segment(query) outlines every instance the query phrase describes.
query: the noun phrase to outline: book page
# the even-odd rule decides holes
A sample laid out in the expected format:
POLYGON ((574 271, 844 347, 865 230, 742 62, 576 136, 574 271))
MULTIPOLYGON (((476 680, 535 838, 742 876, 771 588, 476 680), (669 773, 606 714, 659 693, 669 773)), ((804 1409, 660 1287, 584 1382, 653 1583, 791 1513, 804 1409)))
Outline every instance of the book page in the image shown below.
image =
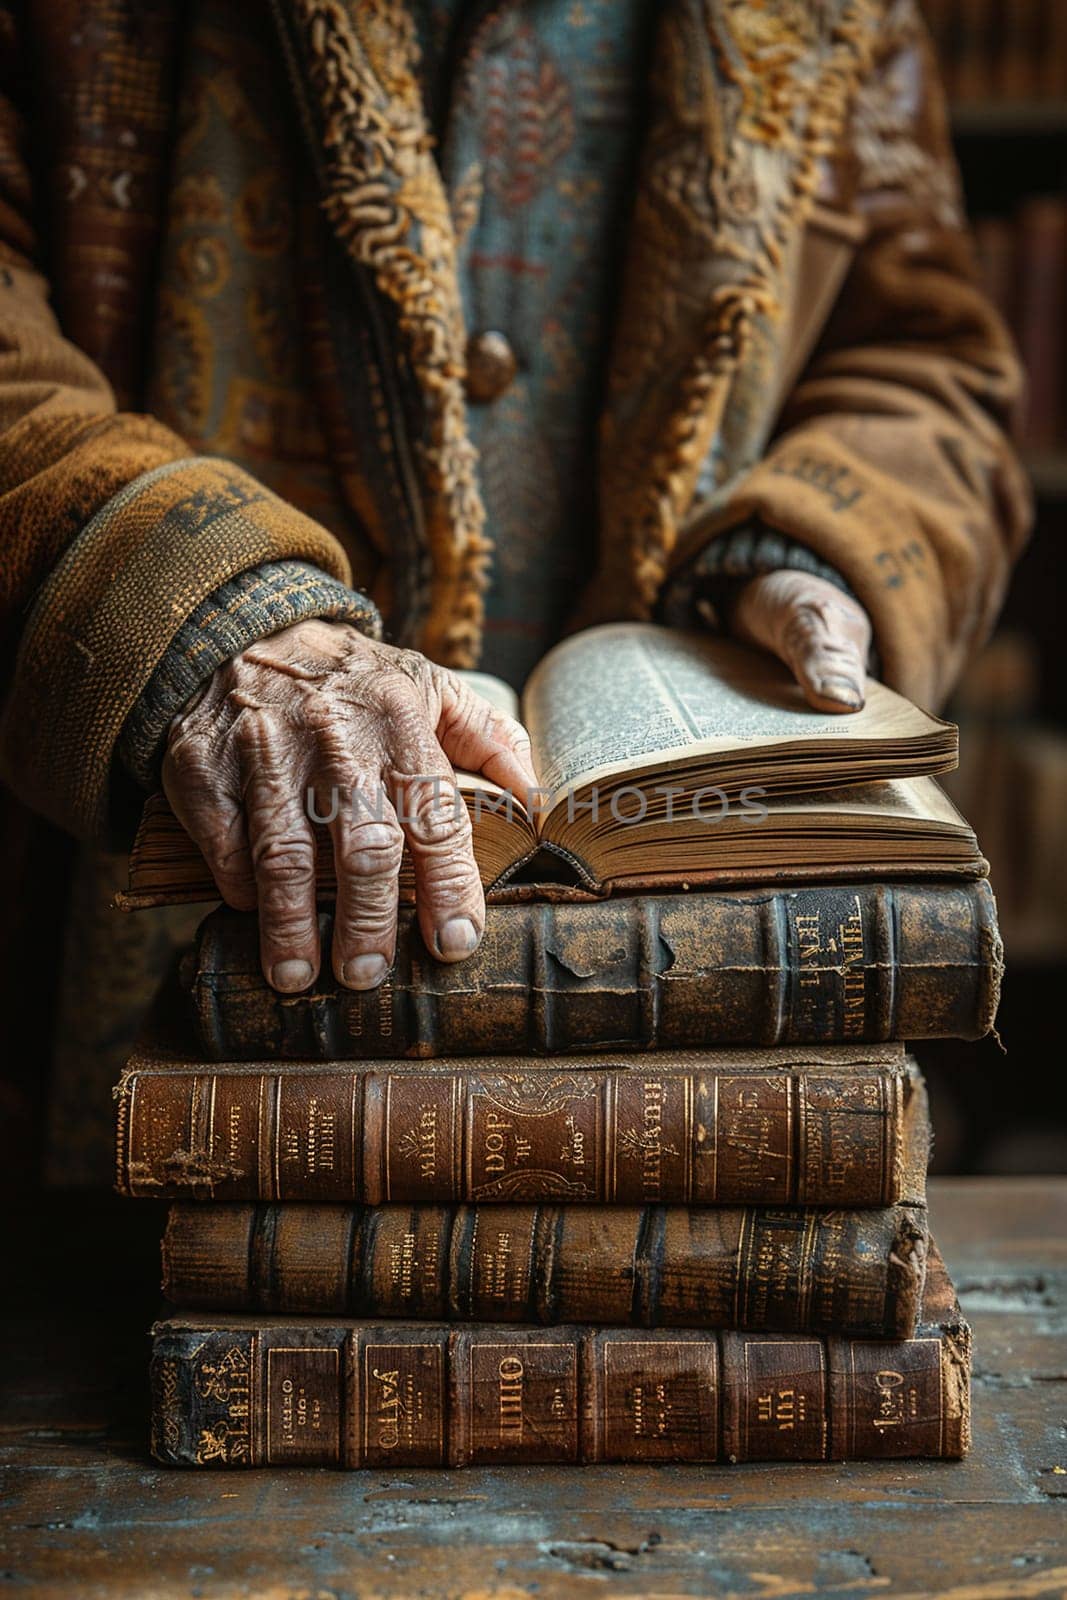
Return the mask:
POLYGON ((733 749, 806 742, 855 740, 861 755, 863 742, 896 737, 919 737, 947 726, 878 682, 867 679, 865 709, 845 716, 812 711, 788 670, 768 654, 713 635, 682 633, 643 623, 620 623, 590 629, 555 647, 534 670, 523 694, 523 712, 533 743, 540 781, 550 795, 616 772, 658 765, 667 757, 714 755, 733 749))
POLYGON ((809 794, 784 801, 769 799, 768 806, 773 813, 820 811, 828 816, 841 815, 844 828, 850 815, 881 816, 919 824, 929 824, 972 832, 968 823, 935 779, 924 777, 858 785, 854 787, 809 794))

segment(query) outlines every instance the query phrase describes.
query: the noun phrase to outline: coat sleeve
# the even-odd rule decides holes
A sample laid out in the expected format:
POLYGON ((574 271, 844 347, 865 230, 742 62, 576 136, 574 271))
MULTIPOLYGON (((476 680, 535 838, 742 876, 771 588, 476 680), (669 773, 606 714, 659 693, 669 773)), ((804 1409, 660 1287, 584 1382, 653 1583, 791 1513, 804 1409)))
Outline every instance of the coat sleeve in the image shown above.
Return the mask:
POLYGON ((28 123, 18 102, 18 40, 4 38, 5 76, 0 91, 0 622, 7 683, 0 723, 0 775, 21 799, 69 831, 91 836, 106 827, 119 731, 185 618, 230 578, 271 561, 299 559, 346 583, 351 575, 343 549, 328 531, 286 504, 230 462, 193 456, 182 439, 149 417, 120 412, 102 372, 64 337, 51 308, 35 238, 28 123))
POLYGON ((806 547, 841 576, 872 618, 881 671, 890 685, 933 707, 948 695, 969 655, 987 637, 1001 605, 1012 563, 1025 542, 1031 519, 1030 493, 1010 442, 1022 387, 1020 369, 1008 331, 978 286, 971 245, 960 215, 957 177, 933 52, 911 0, 891 4, 879 56, 857 99, 849 135, 850 158, 858 164, 857 204, 867 228, 814 352, 785 403, 766 454, 714 508, 696 509, 686 526, 668 588, 678 589, 709 543, 752 521, 806 547))

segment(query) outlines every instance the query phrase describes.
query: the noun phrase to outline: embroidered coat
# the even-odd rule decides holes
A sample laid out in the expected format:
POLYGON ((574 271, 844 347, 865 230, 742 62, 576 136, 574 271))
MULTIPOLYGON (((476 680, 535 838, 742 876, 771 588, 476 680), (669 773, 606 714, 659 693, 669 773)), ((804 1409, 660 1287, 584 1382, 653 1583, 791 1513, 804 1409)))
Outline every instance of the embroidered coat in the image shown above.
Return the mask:
MULTIPOLYGON (((393 636, 453 665, 477 662, 488 551, 477 461, 467 426, 467 340, 455 269, 463 197, 445 192, 414 61, 414 25, 403 0, 282 0, 234 10, 218 51, 262 55, 262 100, 228 104, 225 72, 195 115, 229 117, 244 177, 232 218, 251 272, 247 318, 210 339, 211 382, 227 403, 207 405, 204 384, 216 257, 191 246, 183 269, 201 292, 183 299, 159 273, 161 243, 178 218, 210 218, 220 196, 209 174, 183 174, 179 145, 197 132, 174 117, 186 13, 176 0, 33 0, 6 22, 8 77, 0 117, 0 567, 11 685, 2 723, 3 774, 19 795, 64 827, 90 834, 106 819, 120 730, 182 621, 229 579, 263 562, 296 558, 370 590, 393 636), (172 356, 146 392, 144 359, 163 328, 172 356), (299 359, 277 358, 279 329, 300 322, 299 359)), ((755 518, 831 564, 870 612, 886 679, 921 701, 937 704, 993 621, 1029 519, 1027 491, 1006 437, 1020 376, 1007 334, 975 284, 940 95, 915 0, 662 0, 599 439, 598 565, 575 621, 650 616, 706 543, 755 518)))

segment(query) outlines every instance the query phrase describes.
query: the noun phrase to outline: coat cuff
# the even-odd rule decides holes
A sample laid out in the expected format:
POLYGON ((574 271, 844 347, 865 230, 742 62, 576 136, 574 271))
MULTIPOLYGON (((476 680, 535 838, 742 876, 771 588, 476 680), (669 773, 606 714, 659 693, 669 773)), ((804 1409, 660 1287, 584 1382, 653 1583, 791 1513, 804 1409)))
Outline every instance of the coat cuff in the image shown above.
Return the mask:
POLYGON ((732 528, 697 548, 668 578, 659 607, 664 621, 673 628, 690 628, 703 624, 722 630, 728 628, 732 606, 744 584, 752 578, 785 569, 805 572, 824 579, 852 597, 852 589, 838 571, 808 548, 784 534, 753 521, 732 528))
POLYGON ((263 638, 310 618, 347 622, 374 637, 381 631, 377 609, 370 599, 303 561, 266 562, 225 582, 184 620, 127 718, 118 741, 117 754, 127 773, 144 788, 158 788, 160 763, 170 723, 222 663, 263 638))
POLYGON ((115 757, 122 728, 183 623, 224 583, 265 563, 294 559, 309 563, 347 584, 351 572, 343 548, 331 534, 233 464, 218 458, 189 457, 168 462, 140 475, 108 500, 75 537, 40 589, 25 625, 0 726, 0 772, 19 798, 63 828, 83 836, 104 836, 116 819, 113 807, 124 799, 113 780, 117 772, 134 793, 115 757))

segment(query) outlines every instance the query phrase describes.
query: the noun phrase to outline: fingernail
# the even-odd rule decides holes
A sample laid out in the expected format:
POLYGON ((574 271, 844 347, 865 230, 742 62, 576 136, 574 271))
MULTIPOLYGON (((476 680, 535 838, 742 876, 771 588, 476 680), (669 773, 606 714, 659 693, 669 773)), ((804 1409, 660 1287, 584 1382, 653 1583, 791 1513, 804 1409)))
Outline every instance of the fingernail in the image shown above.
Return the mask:
POLYGON ((469 918, 461 917, 448 921, 435 933, 435 941, 438 955, 446 959, 457 959, 472 953, 478 942, 478 933, 469 918))
POLYGON ((372 953, 356 957, 343 964, 342 972, 343 980, 347 987, 358 990, 370 989, 380 985, 388 969, 387 962, 380 954, 372 953))
POLYGON ((311 984, 313 977, 313 968, 306 960, 282 960, 275 964, 271 972, 271 981, 274 988, 287 993, 297 992, 305 989, 311 984))
POLYGON ((820 694, 826 698, 841 702, 858 710, 863 704, 863 695, 854 682, 842 676, 833 675, 822 678, 818 685, 820 694))

